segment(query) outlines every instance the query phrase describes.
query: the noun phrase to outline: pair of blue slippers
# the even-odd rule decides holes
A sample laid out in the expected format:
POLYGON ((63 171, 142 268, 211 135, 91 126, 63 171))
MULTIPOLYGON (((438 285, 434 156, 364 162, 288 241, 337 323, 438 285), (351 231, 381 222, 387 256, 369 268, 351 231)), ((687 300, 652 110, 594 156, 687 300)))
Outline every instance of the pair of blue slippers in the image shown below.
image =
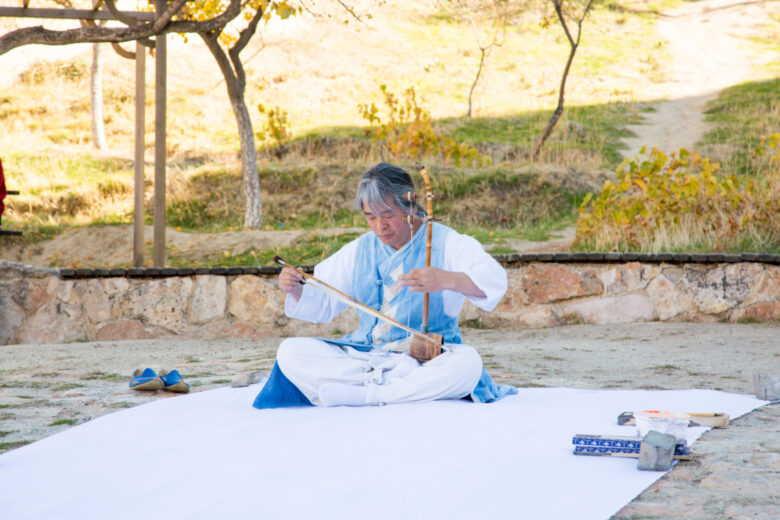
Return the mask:
POLYGON ((177 370, 168 371, 164 369, 157 373, 151 368, 147 368, 144 370, 138 369, 134 372, 129 384, 130 388, 134 390, 149 391, 163 390, 180 393, 189 393, 191 386, 185 382, 177 370))

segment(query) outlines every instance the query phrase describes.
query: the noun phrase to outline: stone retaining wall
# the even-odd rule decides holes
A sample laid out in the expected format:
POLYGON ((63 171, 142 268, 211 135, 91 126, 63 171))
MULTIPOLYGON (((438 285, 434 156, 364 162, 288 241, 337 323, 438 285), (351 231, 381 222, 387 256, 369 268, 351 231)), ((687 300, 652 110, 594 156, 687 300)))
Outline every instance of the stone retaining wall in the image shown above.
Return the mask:
MULTIPOLYGON (((174 336, 199 337, 246 337, 272 335, 326 335, 351 331, 357 324, 356 312, 349 310, 329 324, 311 324, 287 318, 283 311, 284 294, 276 287, 276 277, 268 274, 197 274, 148 278, 138 276, 64 277, 60 270, 31 267, 0 260, 0 344, 39 343, 150 338, 174 336)), ((780 265, 756 262, 702 263, 593 262, 515 262, 508 266, 509 290, 493 313, 486 313, 467 302, 461 317, 462 326, 495 327, 518 329, 577 323, 618 323, 642 321, 780 321, 780 265)))

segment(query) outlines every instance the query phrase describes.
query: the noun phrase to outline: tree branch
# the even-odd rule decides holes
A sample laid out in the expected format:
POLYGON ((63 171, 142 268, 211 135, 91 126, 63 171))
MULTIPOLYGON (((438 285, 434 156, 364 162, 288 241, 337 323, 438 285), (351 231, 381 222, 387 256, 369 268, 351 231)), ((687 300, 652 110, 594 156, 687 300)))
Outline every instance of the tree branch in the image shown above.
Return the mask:
MULTIPOLYGON (((20 46, 31 44, 58 45, 64 45, 74 43, 123 42, 148 38, 163 33, 207 33, 218 30, 240 14, 240 0, 230 0, 225 11, 211 19, 202 21, 169 21, 162 27, 156 28, 157 22, 138 23, 129 27, 85 27, 60 31, 46 29, 42 26, 26 27, 12 31, 0 37, 0 55, 20 46)), ((173 7, 183 1, 177 0, 173 7)))
POLYGON ((256 31, 257 27, 263 16, 264 11, 260 8, 258 8, 250 22, 240 33, 239 38, 233 46, 228 51, 233 70, 235 74, 239 89, 243 92, 246 86, 246 77, 244 67, 239 55, 241 51, 245 48, 256 31))
POLYGON ((264 11, 262 8, 258 8, 248 26, 240 32, 239 40, 234 44, 233 49, 236 49, 236 56, 244 49, 254 35, 258 25, 264 15, 264 11))
POLYGON ((138 19, 127 15, 123 13, 116 7, 115 0, 106 0, 106 6, 109 11, 115 18, 117 20, 128 25, 134 25, 138 23, 138 19))
POLYGON ((566 22, 566 17, 563 11, 563 0, 554 0, 553 2, 556 14, 567 37, 570 43, 573 47, 575 44, 573 37, 572 37, 566 22))
POLYGON ((158 33, 168 24, 170 20, 182 7, 188 0, 177 0, 172 4, 170 4, 167 8, 153 24, 153 30, 158 33))

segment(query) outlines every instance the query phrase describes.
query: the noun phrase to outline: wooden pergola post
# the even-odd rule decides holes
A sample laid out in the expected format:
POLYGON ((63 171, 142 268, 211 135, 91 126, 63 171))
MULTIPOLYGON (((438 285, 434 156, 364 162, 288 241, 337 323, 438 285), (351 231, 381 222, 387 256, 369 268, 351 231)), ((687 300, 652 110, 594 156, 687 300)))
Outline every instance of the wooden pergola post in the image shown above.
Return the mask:
MULTIPOLYGON (((155 36, 155 159, 154 166, 155 170, 154 193, 154 237, 153 266, 158 267, 165 267, 165 214, 166 204, 165 200, 166 190, 166 96, 167 92, 166 35, 162 33, 155 36)), ((158 17, 164 12, 167 6, 166 0, 156 0, 156 12, 158 17)))
POLYGON ((144 173, 145 109, 145 48, 140 42, 136 42, 135 61, 136 69, 135 84, 135 121, 134 144, 134 196, 133 231, 133 266, 138 267, 143 267, 144 261, 144 173))

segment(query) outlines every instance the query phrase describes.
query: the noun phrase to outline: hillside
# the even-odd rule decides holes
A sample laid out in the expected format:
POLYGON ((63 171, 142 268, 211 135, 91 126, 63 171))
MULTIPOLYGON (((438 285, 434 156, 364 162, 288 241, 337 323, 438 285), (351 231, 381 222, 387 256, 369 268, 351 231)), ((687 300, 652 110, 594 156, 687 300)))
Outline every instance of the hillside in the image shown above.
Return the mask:
MULTIPOLYGON (((320 189, 343 183, 338 176, 353 175, 380 158, 365 136, 366 123, 356 107, 362 102, 381 105, 381 84, 400 97, 410 85, 434 118, 437 130, 493 158, 493 166, 454 168, 436 157, 425 159, 435 176, 455 176, 441 187, 455 193, 463 187, 473 191, 465 204, 459 197, 450 201, 461 212, 449 214, 451 223, 472 232, 493 220, 499 225, 481 240, 499 251, 539 249, 535 242, 563 237, 549 247, 566 248, 583 194, 598 188, 628 149, 629 123, 639 123, 643 111, 681 94, 669 86, 688 84, 679 78, 681 43, 660 30, 672 10, 689 8, 685 20, 693 28, 701 21, 713 39, 720 34, 728 42, 739 42, 732 57, 751 64, 734 81, 759 80, 776 76, 778 48, 771 38, 780 24, 771 3, 746 3, 739 16, 710 16, 735 7, 720 0, 608 3, 596 7, 583 25, 583 39, 566 87, 567 110, 545 148, 542 161, 551 165, 529 165, 525 153, 554 106, 562 66, 569 47, 559 27, 541 28, 538 15, 521 11, 510 18, 502 45, 493 49, 474 93, 474 118, 465 118, 468 94, 479 60, 478 33, 481 42, 494 33, 483 19, 475 32, 464 13, 446 9, 443 1, 361 4, 359 22, 342 11, 308 13, 266 25, 244 54, 248 74, 247 100, 256 131, 267 123, 257 104, 285 111, 292 139, 286 154, 261 153, 260 168, 267 231, 362 225, 354 215, 342 215, 320 189), (489 194, 513 192, 512 179, 527 179, 515 211, 493 214, 489 194), (292 177, 306 180, 307 203, 300 205, 298 189, 274 179, 292 177), (318 171, 327 172, 327 182, 312 182, 318 171), (488 179, 474 195, 475 179, 488 179), (691 19, 690 7, 696 5, 699 18, 691 19), (740 20, 735 30, 726 27, 730 20, 740 20)), ((20 189, 3 221, 26 230, 26 240, 16 242, 5 239, 0 257, 56 265, 91 265, 96 256, 29 245, 91 224, 129 224, 132 193, 133 64, 108 51, 105 69, 106 128, 111 151, 96 154, 90 144, 87 46, 81 56, 62 58, 60 51, 19 49, 0 57, 0 63, 22 72, 4 88, 0 98, 0 147, 10 188, 20 189)), ((220 74, 210 54, 196 38, 173 38, 169 59, 168 224, 189 233, 241 231, 236 129, 220 74)), ((151 203, 153 60, 147 60, 147 203, 151 203)), ((714 75, 729 63, 707 52, 697 55, 690 76, 714 75)), ((249 250, 234 249, 209 237, 189 241, 215 245, 213 250, 187 262, 216 261, 227 252, 232 258, 249 250)), ((687 86, 684 96, 714 84, 711 80, 687 86)), ((631 126, 638 143, 653 127, 631 126)), ((127 227, 101 233, 127 240, 127 227)), ((338 200, 349 199, 349 186, 340 187, 338 200)), ((108 264, 127 265, 129 252, 108 264)), ((174 261, 185 246, 169 251, 174 261)), ((685 125, 672 125, 666 136, 685 125)))

